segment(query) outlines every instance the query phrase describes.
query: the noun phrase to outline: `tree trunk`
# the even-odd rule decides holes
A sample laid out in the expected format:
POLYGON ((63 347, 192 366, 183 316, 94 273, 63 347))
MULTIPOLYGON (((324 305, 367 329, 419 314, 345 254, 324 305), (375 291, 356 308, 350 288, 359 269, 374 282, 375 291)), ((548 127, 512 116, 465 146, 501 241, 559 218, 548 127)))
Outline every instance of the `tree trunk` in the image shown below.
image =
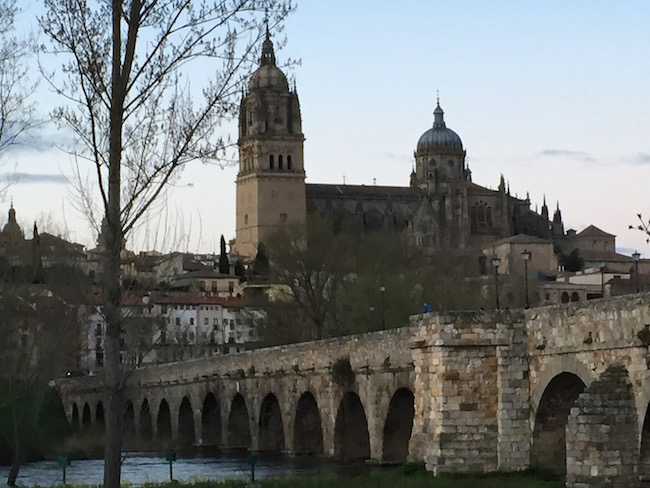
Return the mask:
POLYGON ((106 426, 106 437, 104 467, 104 488, 120 488, 122 436, 121 422, 123 401, 123 382, 119 348, 122 320, 120 307, 121 303, 120 264, 122 242, 121 201, 121 163, 123 118, 125 91, 121 63, 121 0, 112 0, 113 39, 110 123, 109 171, 108 200, 106 211, 106 251, 104 268, 103 303, 106 322, 105 351, 106 352, 104 370, 108 404, 106 426))
POLYGON ((23 451, 20 436, 20 430, 18 425, 18 421, 15 409, 12 412, 13 434, 13 447, 14 453, 7 481, 7 486, 16 486, 16 482, 23 459, 23 451))

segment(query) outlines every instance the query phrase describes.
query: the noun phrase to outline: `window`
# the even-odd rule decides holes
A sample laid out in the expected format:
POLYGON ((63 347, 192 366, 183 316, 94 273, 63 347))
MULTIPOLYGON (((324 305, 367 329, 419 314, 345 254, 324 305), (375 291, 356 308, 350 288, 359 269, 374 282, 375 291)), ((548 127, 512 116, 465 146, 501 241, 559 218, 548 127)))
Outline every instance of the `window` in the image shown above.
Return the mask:
POLYGON ((215 317, 213 320, 213 324, 214 326, 218 326, 219 324, 219 319, 215 317))
POLYGON ((229 293, 233 293, 234 291, 234 283, 233 281, 229 281, 228 285, 228 289, 229 293))
POLYGON ((248 223, 248 214, 245 214, 244 218, 244 222, 246 226, 248 223))
POLYGON ((272 171, 274 168, 274 157, 275 156, 271 155, 269 157, 269 167, 272 171))
POLYGON ((282 155, 279 155, 278 158, 278 169, 281 170, 283 169, 283 159, 282 155))
POLYGON ((166 345, 166 332, 165 330, 161 330, 160 337, 160 343, 164 345, 165 343, 166 345))
POLYGON ((204 325, 209 325, 209 319, 210 318, 206 317, 204 319, 204 325))
POLYGON ((104 356, 103 351, 96 351, 95 363, 97 367, 101 367, 103 366, 103 362, 104 356))
POLYGON ((292 159, 291 155, 287 155, 287 168, 288 170, 292 170, 292 159))
POLYGON ((287 214, 285 213, 280 213, 280 222, 282 223, 286 223, 287 221, 287 214))
POLYGON ((102 325, 101 323, 97 323, 96 326, 96 334, 97 336, 101 336, 102 334, 102 325))
POLYGON ((180 317, 176 317, 175 322, 176 326, 180 326, 181 325, 181 321, 180 317))
POLYGON ((193 317, 189 319, 189 325, 192 325, 190 326, 194 325, 194 319, 193 317))

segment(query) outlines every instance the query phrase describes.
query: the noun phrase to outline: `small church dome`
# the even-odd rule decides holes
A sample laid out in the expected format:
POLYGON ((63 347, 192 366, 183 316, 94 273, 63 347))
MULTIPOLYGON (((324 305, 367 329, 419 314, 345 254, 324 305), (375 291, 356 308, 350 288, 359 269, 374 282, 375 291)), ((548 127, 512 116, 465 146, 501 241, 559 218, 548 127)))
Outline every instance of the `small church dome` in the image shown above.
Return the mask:
POLYGON ((262 65, 253 74, 250 80, 249 89, 266 88, 275 88, 284 91, 288 91, 289 87, 287 79, 283 72, 279 68, 274 65, 262 65))
POLYGON ((417 153, 430 153, 456 151, 462 151, 463 147, 461 139, 456 132, 446 127, 444 120, 444 113, 438 101, 434 114, 434 122, 433 127, 425 132, 417 142, 417 153))
POLYGON ((273 45, 268 30, 263 45, 259 68, 252 74, 249 85, 249 89, 268 88, 275 88, 284 91, 288 91, 289 87, 287 79, 283 72, 277 67, 274 52, 273 45))

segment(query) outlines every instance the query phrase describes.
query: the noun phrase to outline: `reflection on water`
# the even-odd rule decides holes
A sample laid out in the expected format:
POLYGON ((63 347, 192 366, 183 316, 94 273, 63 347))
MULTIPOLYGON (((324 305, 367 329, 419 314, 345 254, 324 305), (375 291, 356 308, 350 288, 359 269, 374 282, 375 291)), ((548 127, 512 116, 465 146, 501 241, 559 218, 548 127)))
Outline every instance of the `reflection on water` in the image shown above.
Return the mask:
MULTIPOLYGON (((229 456, 216 457, 180 457, 173 464, 173 478, 182 482, 207 479, 214 480, 237 479, 250 480, 250 469, 247 456, 229 456)), ((338 464, 315 458, 290 459, 279 457, 260 457, 255 467, 255 479, 297 476, 307 476, 326 473, 349 474, 358 474, 382 468, 365 464, 338 464)), ((169 480, 169 463, 165 461, 164 454, 126 453, 122 468, 122 482, 137 485, 147 482, 163 482, 169 480)), ((21 467, 17 482, 18 486, 48 486, 62 483, 62 470, 56 461, 43 461, 34 463, 29 463, 21 467)), ((72 461, 66 472, 66 480, 68 484, 102 485, 103 479, 103 459, 98 459, 72 461)), ((0 471, 0 486, 6 482, 9 467, 1 466, 0 471)))

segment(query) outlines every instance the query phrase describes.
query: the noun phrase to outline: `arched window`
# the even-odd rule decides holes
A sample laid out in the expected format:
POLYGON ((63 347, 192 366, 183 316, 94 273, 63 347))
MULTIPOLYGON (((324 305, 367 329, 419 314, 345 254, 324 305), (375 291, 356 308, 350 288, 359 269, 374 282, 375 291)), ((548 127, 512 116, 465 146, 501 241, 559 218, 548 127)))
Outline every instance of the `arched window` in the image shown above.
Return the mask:
POLYGON ((283 157, 284 156, 280 155, 278 157, 278 169, 281 170, 283 169, 283 157))
POLYGON ((292 160, 291 155, 287 155, 287 168, 288 170, 292 170, 292 160))
POLYGON ((272 171, 274 168, 274 157, 275 156, 271 155, 269 157, 269 167, 272 171))

